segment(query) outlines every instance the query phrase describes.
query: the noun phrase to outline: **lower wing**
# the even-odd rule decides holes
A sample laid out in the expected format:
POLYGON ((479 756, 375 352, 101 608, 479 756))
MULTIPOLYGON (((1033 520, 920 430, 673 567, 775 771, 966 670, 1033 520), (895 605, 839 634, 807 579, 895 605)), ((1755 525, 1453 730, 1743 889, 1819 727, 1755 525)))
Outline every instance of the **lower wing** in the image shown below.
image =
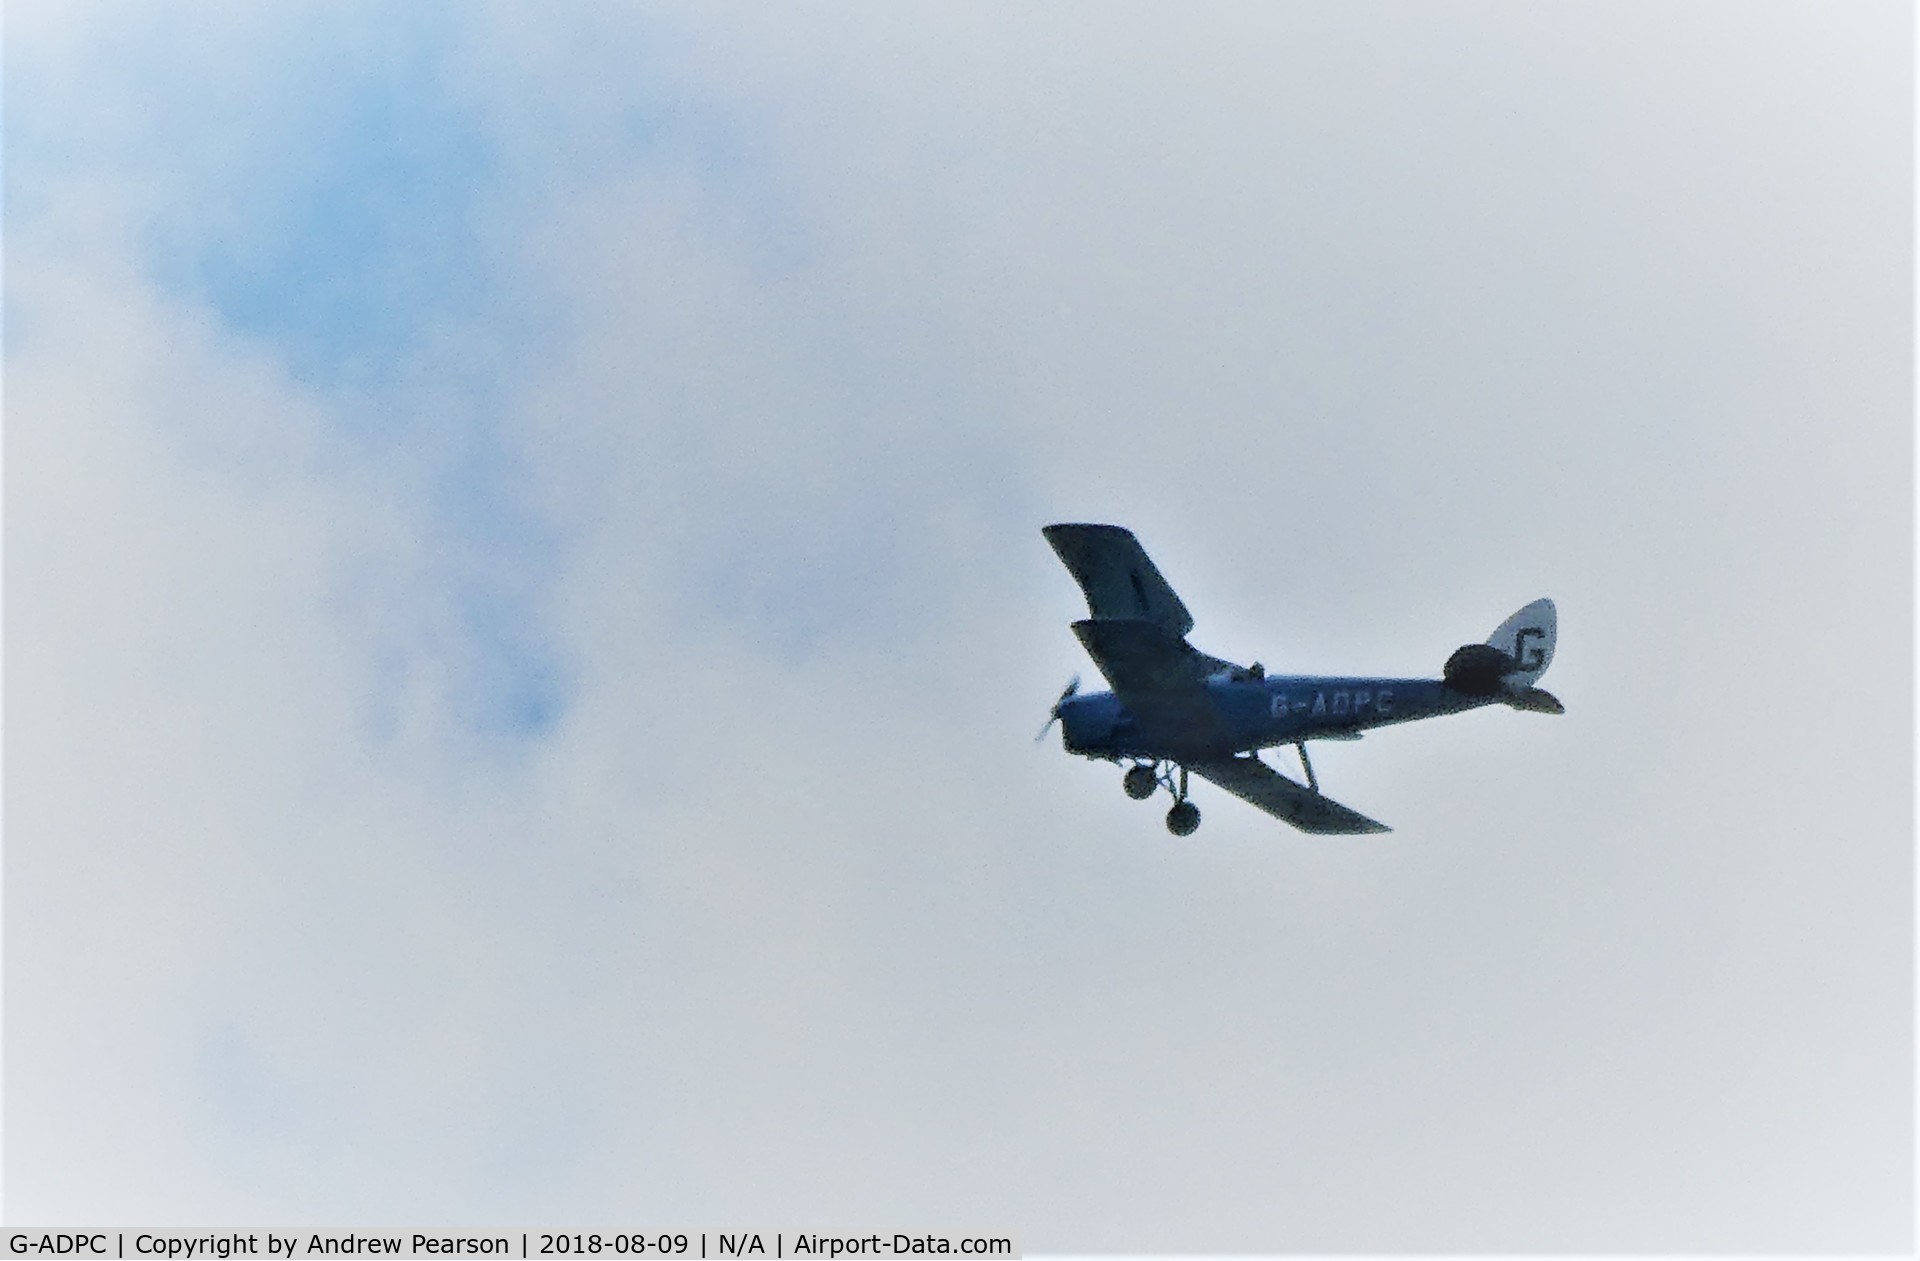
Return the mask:
POLYGON ((1273 816, 1305 832, 1319 834, 1367 834, 1388 832, 1390 828, 1285 777, 1253 755, 1190 762, 1187 769, 1273 816))

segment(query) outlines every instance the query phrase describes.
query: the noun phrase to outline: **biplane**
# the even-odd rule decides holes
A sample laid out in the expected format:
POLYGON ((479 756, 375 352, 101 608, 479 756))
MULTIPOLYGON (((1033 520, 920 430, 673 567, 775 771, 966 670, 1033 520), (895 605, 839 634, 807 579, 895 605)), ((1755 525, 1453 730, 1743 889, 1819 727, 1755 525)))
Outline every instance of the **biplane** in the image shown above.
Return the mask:
POLYGON ((1535 599, 1508 618, 1482 643, 1461 646, 1446 660, 1440 679, 1277 675, 1210 656, 1186 642, 1194 620, 1129 529, 1107 524, 1054 524, 1042 532, 1082 589, 1090 614, 1071 627, 1112 690, 1081 694, 1077 675, 1061 694, 1039 739, 1059 722, 1066 751, 1091 759, 1128 764, 1121 781, 1127 796, 1144 801, 1163 788, 1174 798, 1165 825, 1178 837, 1197 829, 1201 813, 1189 798, 1189 775, 1198 776, 1303 831, 1321 834, 1385 833, 1387 827, 1323 795, 1307 752, 1310 740, 1356 740, 1368 729, 1502 704, 1518 710, 1560 714, 1564 706, 1536 683, 1553 659, 1557 616, 1551 599, 1535 599), (1289 778, 1259 757, 1262 749, 1294 745, 1305 783, 1289 778))

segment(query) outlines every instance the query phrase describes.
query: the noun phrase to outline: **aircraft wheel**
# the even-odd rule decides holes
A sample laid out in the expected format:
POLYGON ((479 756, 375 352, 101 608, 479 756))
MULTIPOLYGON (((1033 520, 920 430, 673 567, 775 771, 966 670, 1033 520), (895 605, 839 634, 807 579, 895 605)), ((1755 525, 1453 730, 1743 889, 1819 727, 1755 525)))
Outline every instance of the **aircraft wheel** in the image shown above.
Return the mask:
POLYGON ((1153 794, 1157 786, 1157 781, 1152 767, 1144 765, 1135 765, 1126 772, 1123 781, 1123 789, 1129 797, 1136 800, 1144 800, 1153 794))
POLYGON ((1188 836, 1196 830, 1200 821, 1200 812, 1191 802, 1183 800, 1175 804, 1169 811, 1166 818, 1166 824, 1170 832, 1177 836, 1188 836))

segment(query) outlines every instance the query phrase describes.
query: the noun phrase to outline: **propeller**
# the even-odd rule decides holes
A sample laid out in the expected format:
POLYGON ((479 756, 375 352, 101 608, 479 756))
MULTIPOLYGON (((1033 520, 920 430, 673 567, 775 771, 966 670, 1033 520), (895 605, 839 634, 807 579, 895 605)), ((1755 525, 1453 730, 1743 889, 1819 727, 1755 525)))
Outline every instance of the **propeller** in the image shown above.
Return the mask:
POLYGON ((1035 743, 1043 741, 1056 721, 1060 719, 1060 711, 1065 702, 1077 694, 1081 682, 1077 673, 1071 679, 1058 698, 1050 713, 1050 717, 1036 737, 1035 743))

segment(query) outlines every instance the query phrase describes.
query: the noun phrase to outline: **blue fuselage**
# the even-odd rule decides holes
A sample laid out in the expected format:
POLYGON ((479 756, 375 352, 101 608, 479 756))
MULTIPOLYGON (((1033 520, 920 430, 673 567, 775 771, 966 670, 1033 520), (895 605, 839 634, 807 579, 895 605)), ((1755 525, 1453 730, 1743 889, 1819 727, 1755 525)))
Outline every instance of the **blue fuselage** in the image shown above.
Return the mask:
POLYGON ((1365 729, 1468 710, 1492 703, 1497 697, 1466 695, 1439 680, 1349 677, 1271 676, 1262 679, 1213 677, 1189 704, 1134 713, 1111 692, 1090 693, 1066 699, 1059 708, 1066 750, 1089 757, 1185 760, 1238 753, 1313 739, 1350 738, 1365 729))

